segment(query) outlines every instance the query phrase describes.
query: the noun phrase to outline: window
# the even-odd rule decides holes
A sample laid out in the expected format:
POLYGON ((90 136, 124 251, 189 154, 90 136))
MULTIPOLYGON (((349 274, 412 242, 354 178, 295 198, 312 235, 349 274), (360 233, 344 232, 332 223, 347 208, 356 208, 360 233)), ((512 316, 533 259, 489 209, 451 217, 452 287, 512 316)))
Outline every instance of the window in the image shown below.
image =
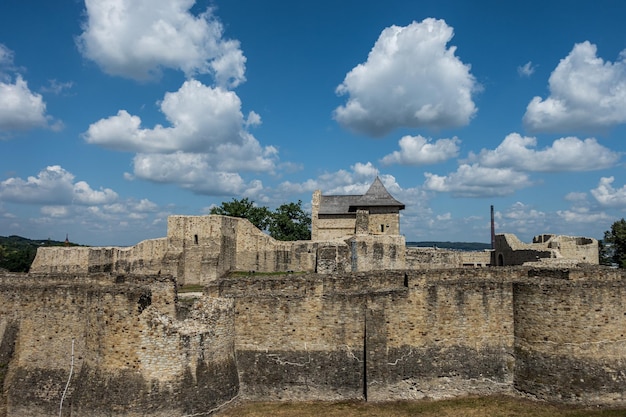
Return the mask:
POLYGON ((194 242, 197 246, 198 242, 198 236, 196 233, 194 236, 194 242))

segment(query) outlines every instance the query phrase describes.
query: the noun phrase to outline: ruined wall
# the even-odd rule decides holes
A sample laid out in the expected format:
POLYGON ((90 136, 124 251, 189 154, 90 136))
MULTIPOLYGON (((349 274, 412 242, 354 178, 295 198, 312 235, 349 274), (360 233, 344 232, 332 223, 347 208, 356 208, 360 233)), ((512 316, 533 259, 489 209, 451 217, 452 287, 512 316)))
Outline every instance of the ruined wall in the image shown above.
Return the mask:
POLYGON ((83 274, 100 272, 121 273, 139 273, 148 275, 158 273, 162 267, 162 259, 167 249, 167 242, 165 238, 144 240, 133 247, 39 247, 29 272, 38 273, 83 274))
POLYGON ((396 235, 380 235, 376 236, 368 235, 356 235, 346 241, 350 252, 352 272, 403 269, 406 267, 405 259, 406 247, 404 236, 396 235))
POLYGON ((516 370, 515 385, 517 389, 544 399, 566 402, 623 406, 626 402, 626 312, 626 282, 623 271, 598 268, 570 270, 531 270, 527 281, 514 284, 515 344, 516 370))
POLYGON ((341 239, 354 234, 356 229, 356 219, 355 215, 330 215, 319 215, 315 224, 316 233, 312 235, 312 240, 326 240, 341 239))
POLYGON ((72 344, 74 339, 74 367, 63 409, 63 415, 82 416, 140 416, 166 416, 204 412, 234 397, 238 389, 232 330, 234 321, 232 302, 225 300, 203 300, 194 308, 186 321, 176 321, 175 286, 172 278, 101 275, 86 276, 63 275, 47 276, 6 275, 0 277, 0 351, 3 393, 1 403, 7 416, 58 415, 60 400, 69 376, 72 344))
POLYGON ((497 267, 383 271, 362 273, 261 275, 257 274, 213 281, 196 303, 183 310, 176 301, 175 282, 172 277, 97 274, 83 275, 0 274, 0 416, 58 415, 58 405, 69 373, 71 342, 75 340, 75 367, 62 415, 83 416, 160 416, 206 413, 236 397, 260 400, 310 400, 353 399, 384 400, 451 397, 460 395, 523 392, 548 400, 595 405, 626 406, 626 340, 626 271, 603 268, 559 268, 497 267))
POLYGON ((560 236, 555 238, 559 250, 563 257, 568 258, 577 259, 583 262, 591 264, 599 264, 599 258, 598 241, 594 239, 582 237, 560 236))
POLYGON ((419 247, 407 247, 406 252, 406 265, 407 269, 416 270, 440 268, 456 268, 461 267, 463 263, 462 254, 460 251, 455 251, 443 249, 419 247))
POLYGON ((251 276, 225 280, 213 288, 214 294, 235 299, 236 345, 242 396, 249 399, 305 400, 366 398, 372 400, 384 400, 457 395, 464 393, 490 393, 511 390, 513 376, 513 317, 511 284, 500 277, 482 279, 456 271, 450 274, 437 273, 438 278, 433 279, 427 275, 384 272, 342 275, 300 275, 287 278, 251 276))
POLYGON ((495 236, 495 246, 494 257, 497 266, 521 265, 528 262, 536 262, 543 258, 555 258, 557 255, 554 250, 547 248, 547 246, 542 244, 526 244, 522 242, 515 236, 511 234, 501 234, 495 236))

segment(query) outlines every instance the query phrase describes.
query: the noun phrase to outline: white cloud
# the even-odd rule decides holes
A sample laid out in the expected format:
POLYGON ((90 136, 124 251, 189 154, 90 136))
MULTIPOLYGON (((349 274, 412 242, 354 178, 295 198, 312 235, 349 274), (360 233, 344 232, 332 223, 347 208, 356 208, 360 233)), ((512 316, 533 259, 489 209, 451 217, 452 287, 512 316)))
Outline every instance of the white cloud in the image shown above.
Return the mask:
POLYGON ((141 119, 123 110, 118 111, 117 115, 102 119, 90 125, 84 136, 86 142, 117 150, 141 152, 173 152, 177 151, 190 152, 196 151, 201 152, 213 151, 217 145, 227 143, 242 144, 243 140, 244 126, 246 122, 241 111, 241 102, 236 93, 217 87, 206 86, 196 80, 188 80, 175 92, 168 92, 160 103, 161 111, 172 126, 168 127, 157 125, 151 129, 141 127, 141 119))
POLYGON ((140 80, 158 77, 163 68, 180 69, 189 77, 199 74, 212 73, 220 86, 233 87, 244 81, 245 65, 246 59, 241 51, 239 41, 223 39, 224 27, 210 9, 196 16, 190 12, 195 0, 85 0, 86 20, 83 24, 83 32, 76 40, 82 54, 99 65, 103 71, 109 74, 140 80))
POLYGON ((116 200, 119 196, 112 190, 107 188, 94 191, 85 181, 74 182, 75 176, 59 166, 49 166, 43 170, 35 177, 31 176, 24 180, 20 178, 10 178, 0 182, 0 198, 5 201, 10 202, 36 204, 43 204, 54 206, 77 204, 82 205, 90 205, 110 203, 116 200))
POLYGON ((445 176, 441 176, 430 173, 424 173, 426 179, 423 186, 427 190, 441 192, 450 192, 452 195, 462 197, 476 197, 501 196, 513 194, 516 190, 530 186, 531 182, 526 174, 521 173, 509 168, 493 168, 481 166, 477 164, 470 165, 464 163, 458 167, 457 171, 445 176))
POLYGON ((589 208, 583 207, 576 207, 568 210, 558 210, 556 213, 560 218, 571 226, 575 224, 593 224, 604 223, 611 220, 612 217, 603 212, 592 212, 589 208))
POLYGON ((13 83, 9 72, 13 73, 16 69, 13 64, 14 58, 14 53, 4 45, 0 43, 0 139, 2 139, 2 132, 7 131, 24 130, 36 128, 50 128, 54 130, 59 130, 62 126, 61 121, 53 122, 52 118, 46 114, 46 105, 41 95, 33 92, 29 88, 27 83, 20 74, 15 74, 15 80, 13 83))
POLYGON ((33 92, 28 88, 27 82, 18 75, 14 83, 9 83, 0 82, 0 131, 21 130, 36 128, 48 127, 48 116, 46 116, 46 106, 41 95, 33 92))
POLYGON ((601 178, 597 187, 591 190, 591 193, 601 206, 607 207, 626 208, 626 185, 616 189, 612 185, 615 179, 616 178, 612 177, 603 177, 601 178))
POLYGON ((241 176, 235 172, 219 171, 214 168, 210 159, 210 155, 177 152, 172 154, 137 154, 133 160, 135 177, 155 182, 168 183, 175 183, 185 188, 201 194, 214 195, 244 195, 250 190, 259 186, 255 183, 247 184, 241 176))
POLYGON ((619 160, 621 155, 602 146, 593 138, 582 140, 575 137, 567 137, 555 140, 551 146, 541 150, 534 150, 537 144, 536 137, 523 137, 516 132, 508 135, 496 149, 492 150, 483 149, 478 155, 472 154, 468 158, 470 162, 477 162, 486 167, 501 168, 509 168, 522 171, 547 172, 578 171, 588 171, 608 168, 616 164, 619 160))
POLYGON ((528 62, 522 66, 518 66, 517 70, 520 77, 530 77, 535 71, 535 65, 534 67, 531 61, 528 62))
POLYGON ((337 94, 348 95, 348 102, 334 110, 334 118, 343 126, 355 131, 373 136, 381 136, 399 127, 419 127, 442 128, 467 125, 477 110, 471 96, 479 87, 468 66, 455 55, 456 47, 445 47, 453 36, 453 29, 442 20, 429 18, 419 23, 415 22, 405 27, 393 26, 384 29, 371 51, 366 62, 354 67, 337 88, 337 94))
POLYGON ((415 166, 439 163, 458 156, 460 140, 455 137, 448 139, 439 139, 433 143, 430 138, 426 138, 420 135, 416 136, 410 136, 408 135, 401 138, 399 142, 400 150, 387 155, 380 161, 385 165, 397 164, 408 165, 415 165, 415 166))
POLYGON ((171 126, 157 125, 151 129, 142 127, 140 118, 120 109, 117 115, 94 122, 83 136, 87 142, 116 150, 137 152, 134 161, 134 174, 125 174, 126 179, 139 178, 156 182, 175 183, 199 193, 213 195, 234 195, 259 186, 245 183, 238 172, 260 172, 271 173, 275 170, 279 151, 273 146, 261 146, 257 139, 245 129, 250 126, 258 125, 261 120, 259 115, 251 111, 245 120, 241 110, 241 102, 237 94, 219 87, 206 86, 195 80, 187 80, 178 91, 166 94, 159 106, 171 126))
POLYGON ((626 122, 626 50, 621 53, 618 61, 614 63, 598 58, 596 46, 587 41, 574 46, 568 57, 562 59, 550 76, 549 82, 550 96, 544 100, 537 96, 532 99, 523 118, 525 126, 533 131, 572 131, 578 129, 602 129, 626 122))

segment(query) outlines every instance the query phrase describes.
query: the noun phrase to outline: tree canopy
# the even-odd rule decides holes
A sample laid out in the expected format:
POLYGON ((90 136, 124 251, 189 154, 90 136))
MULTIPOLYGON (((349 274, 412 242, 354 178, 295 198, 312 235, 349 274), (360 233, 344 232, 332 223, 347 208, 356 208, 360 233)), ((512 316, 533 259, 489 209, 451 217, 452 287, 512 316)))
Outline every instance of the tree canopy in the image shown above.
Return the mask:
POLYGON ((255 226, 261 230, 269 232, 270 236, 278 240, 288 241, 295 240, 309 240, 311 236, 311 217, 302 208, 302 201, 300 200, 296 203, 283 204, 273 211, 266 207, 262 206, 258 206, 252 201, 247 198, 241 199, 234 199, 230 202, 224 202, 219 206, 214 207, 210 210, 210 214, 226 215, 236 217, 246 218, 255 226))
POLYGON ((613 264, 617 264, 619 268, 626 268, 626 221, 623 217, 622 219, 613 223, 610 230, 605 231, 603 243, 603 253, 601 253, 601 257, 613 264))
POLYGON ((244 218, 248 219, 254 226, 263 231, 267 229, 271 216, 270 210, 266 207, 260 207, 255 205, 254 202, 246 198, 240 200, 234 199, 230 202, 222 202, 222 205, 211 208, 210 214, 226 215, 228 216, 244 218))

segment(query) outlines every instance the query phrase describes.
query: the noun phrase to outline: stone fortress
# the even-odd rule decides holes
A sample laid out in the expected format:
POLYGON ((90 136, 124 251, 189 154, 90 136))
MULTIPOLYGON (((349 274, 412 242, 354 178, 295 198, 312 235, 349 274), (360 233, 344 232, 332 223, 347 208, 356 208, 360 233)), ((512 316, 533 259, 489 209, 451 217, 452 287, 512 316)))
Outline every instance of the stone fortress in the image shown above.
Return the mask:
POLYGON ((376 180, 363 196, 328 196, 315 192, 312 203, 312 241, 277 242, 243 219, 221 216, 170 216, 166 238, 144 241, 132 247, 82 247, 40 248, 29 274, 0 273, 0 416, 192 416, 208 415, 234 400, 331 400, 364 399, 370 401, 448 397, 469 394, 521 394, 543 400, 590 405, 626 407, 626 278, 623 271, 598 266, 598 241, 588 238, 542 235, 525 245, 509 234, 492 235, 493 251, 460 252, 429 248, 407 248, 399 226, 401 204, 376 180), (182 293, 190 286, 203 293, 182 293))

